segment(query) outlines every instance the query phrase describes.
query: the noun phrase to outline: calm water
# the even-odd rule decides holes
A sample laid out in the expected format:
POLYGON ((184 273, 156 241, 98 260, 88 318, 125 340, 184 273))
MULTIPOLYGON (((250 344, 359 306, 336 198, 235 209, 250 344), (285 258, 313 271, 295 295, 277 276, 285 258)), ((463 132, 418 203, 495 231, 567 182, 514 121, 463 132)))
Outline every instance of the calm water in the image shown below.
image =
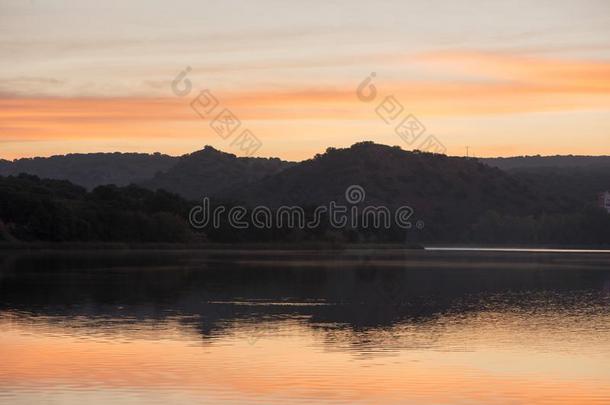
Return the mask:
POLYGON ((601 253, 401 251, 285 252, 283 251, 145 252, 0 252, 0 404, 155 404, 160 403, 249 404, 610 404, 610 255, 601 253))

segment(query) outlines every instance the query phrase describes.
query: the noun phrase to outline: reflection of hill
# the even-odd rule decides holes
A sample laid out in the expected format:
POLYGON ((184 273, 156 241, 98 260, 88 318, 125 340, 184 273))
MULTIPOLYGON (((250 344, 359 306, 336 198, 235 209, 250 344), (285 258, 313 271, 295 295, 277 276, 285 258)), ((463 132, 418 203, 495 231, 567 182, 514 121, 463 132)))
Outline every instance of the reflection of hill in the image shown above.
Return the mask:
POLYGON ((98 317, 114 322, 132 322, 136 320, 165 320, 176 317, 184 324, 198 329, 205 337, 236 322, 298 316, 322 328, 342 325, 355 330, 390 327, 400 323, 415 323, 427 321, 441 314, 465 314, 491 308, 536 309, 551 305, 554 309, 576 305, 580 299, 598 300, 610 283, 606 255, 565 255, 559 264, 555 255, 537 254, 462 253, 450 252, 441 253, 392 251, 381 253, 353 251, 321 253, 303 252, 275 252, 219 251, 215 252, 170 252, 153 254, 149 252, 57 253, 42 253, 5 256, 0 275, 0 310, 24 311, 37 316, 98 317))

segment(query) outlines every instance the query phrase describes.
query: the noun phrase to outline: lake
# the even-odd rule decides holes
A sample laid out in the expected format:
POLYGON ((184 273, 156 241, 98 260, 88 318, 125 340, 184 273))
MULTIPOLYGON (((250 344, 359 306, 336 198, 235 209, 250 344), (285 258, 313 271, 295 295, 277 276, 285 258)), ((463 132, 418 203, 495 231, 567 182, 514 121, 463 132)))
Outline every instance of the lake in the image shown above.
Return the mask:
POLYGON ((602 252, 405 250, 265 251, 228 249, 205 251, 170 250, 28 251, 0 251, 0 403, 5 404, 283 404, 610 404, 610 254, 602 252))

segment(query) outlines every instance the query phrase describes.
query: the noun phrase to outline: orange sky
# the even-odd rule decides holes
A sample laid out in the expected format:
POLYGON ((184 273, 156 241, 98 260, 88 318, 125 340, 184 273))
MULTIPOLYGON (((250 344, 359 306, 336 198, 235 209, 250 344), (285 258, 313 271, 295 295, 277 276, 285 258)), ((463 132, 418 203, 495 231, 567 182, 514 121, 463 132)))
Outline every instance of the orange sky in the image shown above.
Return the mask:
MULTIPOLYGON (((452 155, 463 155, 468 145, 472 155, 501 156, 528 154, 610 154, 610 44, 598 40, 610 31, 598 16, 608 10, 604 2, 590 1, 576 12, 571 1, 560 1, 554 6, 533 5, 520 22, 506 21, 508 10, 481 4, 478 18, 461 11, 455 16, 414 3, 422 18, 429 14, 447 24, 426 29, 427 35, 392 18, 392 14, 404 11, 399 2, 382 5, 377 16, 380 24, 368 25, 366 9, 358 5, 318 20, 310 11, 291 9, 273 11, 287 16, 285 21, 246 21, 247 5, 223 26, 210 20, 207 26, 186 15, 162 28, 154 26, 152 16, 174 12, 152 5, 144 14, 133 4, 120 10, 96 8, 92 3, 75 10, 54 5, 6 3, 4 10, 0 56, 12 62, 0 68, 0 158, 9 159, 76 152, 115 151, 161 152, 176 155, 200 149, 207 144, 239 155, 232 138, 222 139, 210 128, 210 120, 226 107, 241 121, 240 131, 248 128, 263 143, 257 155, 297 160, 308 158, 330 146, 341 147, 365 140, 411 148, 393 130, 402 117, 412 114, 426 127, 426 135, 435 135, 452 155), (204 120, 189 107, 190 102, 202 89, 209 89, 219 102, 217 109, 204 120), (403 113, 388 125, 375 112, 386 96, 393 96, 402 105, 403 113), (372 83, 379 93, 373 102, 363 102, 355 95, 359 84, 372 72, 376 72, 372 83), (172 80, 189 65, 190 92, 184 96, 173 94, 172 80)), ((184 2, 195 11, 197 2, 184 2)))

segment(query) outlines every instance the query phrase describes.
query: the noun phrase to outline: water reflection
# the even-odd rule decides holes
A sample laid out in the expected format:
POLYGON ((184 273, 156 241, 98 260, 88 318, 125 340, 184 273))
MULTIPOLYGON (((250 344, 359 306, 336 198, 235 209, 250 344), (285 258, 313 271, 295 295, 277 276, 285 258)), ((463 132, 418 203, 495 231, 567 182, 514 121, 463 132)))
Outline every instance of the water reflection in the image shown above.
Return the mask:
POLYGON ((551 253, 356 251, 329 252, 285 251, 218 251, 206 252, 2 252, 0 278, 0 393, 0 401, 30 403, 50 399, 58 403, 97 402, 147 403, 188 402, 221 403, 559 403, 607 403, 610 399, 610 270, 606 254, 571 254, 567 257, 551 253))

